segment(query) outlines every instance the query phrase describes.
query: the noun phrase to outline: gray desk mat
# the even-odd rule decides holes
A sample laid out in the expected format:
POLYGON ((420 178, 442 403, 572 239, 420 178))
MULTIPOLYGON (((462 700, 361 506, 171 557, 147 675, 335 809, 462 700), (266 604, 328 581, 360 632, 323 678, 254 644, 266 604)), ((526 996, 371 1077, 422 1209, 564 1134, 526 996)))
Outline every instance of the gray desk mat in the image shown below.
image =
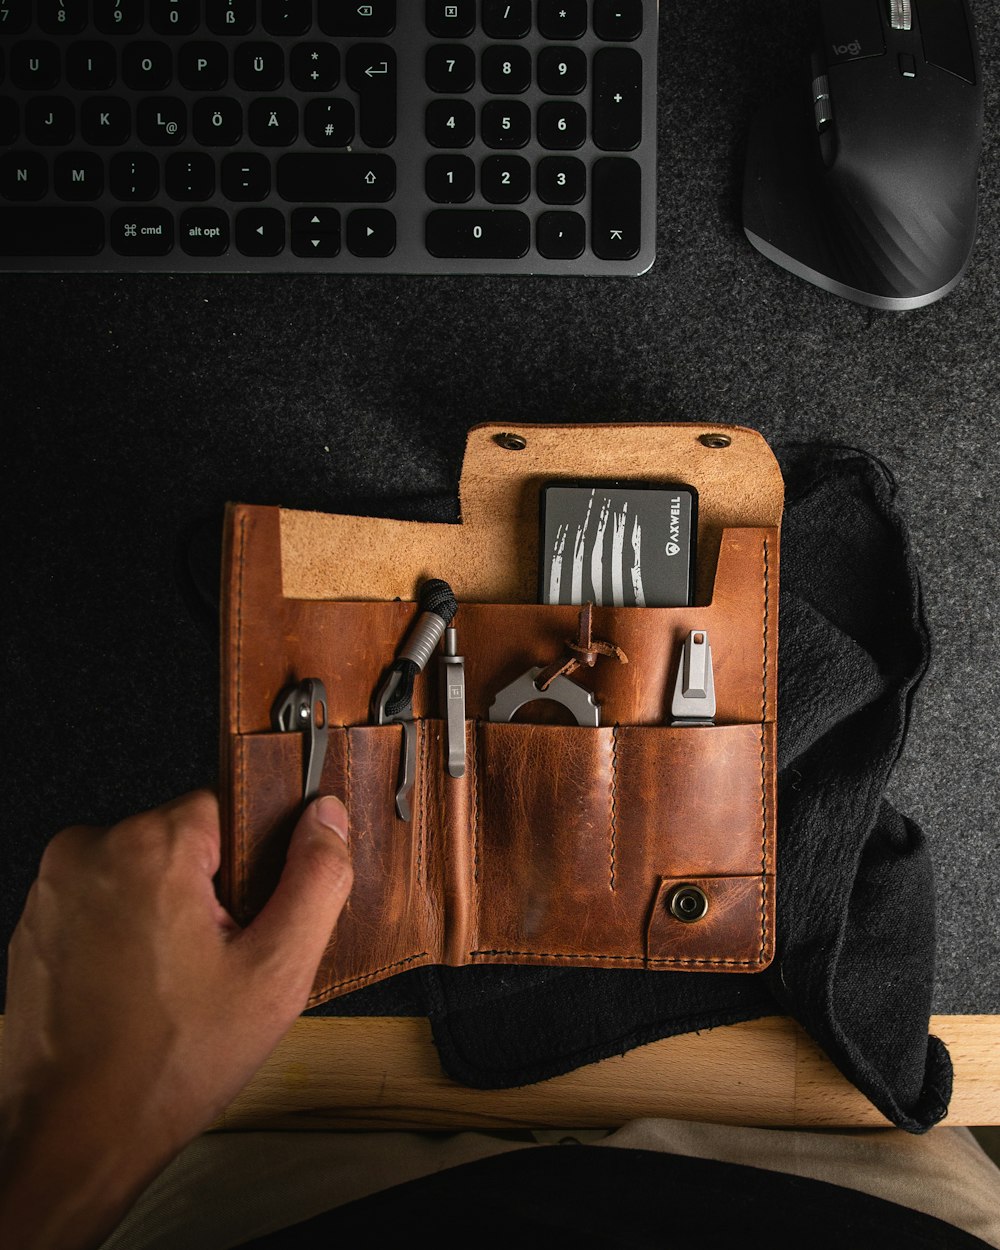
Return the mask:
POLYGON ((398 512, 417 498, 455 492, 466 429, 480 421, 716 420, 755 426, 772 442, 820 439, 855 444, 882 458, 896 474, 922 572, 934 655, 889 797, 926 828, 938 867, 937 1012, 1000 1012, 998 652, 995 492, 1000 478, 1000 393, 995 362, 1000 311, 1000 231, 997 64, 1000 14, 983 0, 974 3, 987 86, 978 243, 970 272, 952 296, 907 315, 870 311, 824 294, 771 265, 747 245, 739 221, 743 137, 753 108, 789 80, 808 37, 806 7, 784 0, 724 6, 664 0, 661 19, 659 258, 642 279, 607 279, 12 276, 0 281, 0 400, 4 445, 2 506, 5 725, 0 746, 6 792, 0 910, 4 947, 48 836, 77 820, 106 823, 215 777, 217 723, 215 654, 176 587, 176 552, 187 529, 232 499, 328 510, 398 512))

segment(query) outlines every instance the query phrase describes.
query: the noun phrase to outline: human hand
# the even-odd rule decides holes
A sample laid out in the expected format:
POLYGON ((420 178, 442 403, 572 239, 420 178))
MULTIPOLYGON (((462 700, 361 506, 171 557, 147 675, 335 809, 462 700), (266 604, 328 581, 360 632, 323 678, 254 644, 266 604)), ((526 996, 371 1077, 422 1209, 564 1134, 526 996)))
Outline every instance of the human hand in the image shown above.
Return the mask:
POLYGON ((208 791, 197 791, 107 829, 80 826, 63 830, 49 843, 10 946, 9 985, 0 1087, 0 1246, 69 1248, 96 1245, 113 1229, 136 1196, 183 1146, 212 1122, 252 1076, 305 1006, 316 969, 351 886, 346 809, 334 798, 319 799, 304 812, 292 837, 281 881, 264 910, 242 930, 216 900, 212 879, 220 863, 218 800, 208 791))

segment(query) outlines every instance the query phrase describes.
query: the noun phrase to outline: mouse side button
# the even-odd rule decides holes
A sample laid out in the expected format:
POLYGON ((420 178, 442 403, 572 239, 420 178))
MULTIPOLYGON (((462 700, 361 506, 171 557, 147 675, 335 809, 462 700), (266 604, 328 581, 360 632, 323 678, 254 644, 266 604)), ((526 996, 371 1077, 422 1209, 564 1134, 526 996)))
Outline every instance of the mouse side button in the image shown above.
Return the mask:
POLYGON ((880 0, 826 0, 822 8, 822 23, 824 40, 823 55, 828 66, 885 54, 886 49, 880 10, 880 0))

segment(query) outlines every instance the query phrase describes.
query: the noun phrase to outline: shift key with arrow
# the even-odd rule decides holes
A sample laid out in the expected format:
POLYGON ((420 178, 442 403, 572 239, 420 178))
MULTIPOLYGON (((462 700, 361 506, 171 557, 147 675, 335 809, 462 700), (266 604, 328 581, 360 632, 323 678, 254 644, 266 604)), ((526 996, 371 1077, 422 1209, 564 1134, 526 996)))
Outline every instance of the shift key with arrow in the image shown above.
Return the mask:
POLYGON ((397 68, 395 51, 385 44, 361 43, 350 48, 346 60, 347 85, 360 96, 360 116, 359 129, 362 142, 367 146, 377 148, 388 147, 395 141, 397 121, 397 68))
POLYGON ((284 154, 277 163, 277 189, 283 200, 301 203, 376 203, 391 200, 396 190, 395 162, 386 155, 361 153, 296 153, 284 154))

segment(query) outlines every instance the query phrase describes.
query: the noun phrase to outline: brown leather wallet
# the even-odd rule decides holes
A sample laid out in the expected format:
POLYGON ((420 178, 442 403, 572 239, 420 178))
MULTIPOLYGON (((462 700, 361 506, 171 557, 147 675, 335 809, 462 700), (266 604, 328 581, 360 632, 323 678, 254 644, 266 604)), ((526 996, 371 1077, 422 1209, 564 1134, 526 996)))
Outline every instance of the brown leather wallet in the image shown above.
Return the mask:
POLYGON ((271 731, 271 713, 277 694, 292 682, 319 677, 327 689, 328 740, 320 792, 338 794, 348 806, 355 886, 319 966, 310 1006, 422 964, 498 964, 759 972, 774 956, 775 762, 779 532, 784 489, 775 457, 756 430, 693 425, 479 426, 469 432, 460 486, 461 524, 422 523, 231 504, 227 512, 223 560, 222 691, 223 903, 244 924, 259 910, 277 882, 303 795, 303 734, 271 731), (594 607, 593 633, 620 646, 629 663, 602 663, 573 675, 601 705, 601 727, 488 721, 494 693, 531 667, 556 661, 576 632, 578 608, 536 603, 539 487, 561 477, 689 482, 699 495, 696 606, 675 608, 594 607), (415 617, 418 586, 430 576, 448 580, 459 603, 457 628, 467 681, 466 770, 460 779, 448 775, 436 681, 418 681, 414 695, 417 760, 410 821, 398 819, 395 806, 402 729, 369 723, 372 697, 415 617), (681 646, 690 630, 709 631, 718 710, 712 727, 670 726, 670 703, 681 646), (681 884, 695 886, 708 900, 704 916, 691 922, 669 906, 681 884))

